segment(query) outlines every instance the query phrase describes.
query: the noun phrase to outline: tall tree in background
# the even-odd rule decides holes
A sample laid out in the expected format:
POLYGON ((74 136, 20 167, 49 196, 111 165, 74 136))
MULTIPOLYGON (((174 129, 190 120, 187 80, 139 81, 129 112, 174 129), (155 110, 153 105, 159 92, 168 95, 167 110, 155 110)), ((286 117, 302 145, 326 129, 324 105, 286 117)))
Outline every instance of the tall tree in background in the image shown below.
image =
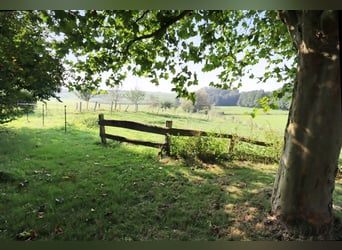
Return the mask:
POLYGON ((149 102, 150 100, 150 105, 153 109, 154 110, 156 108, 158 108, 157 113, 159 112, 159 109, 161 102, 158 96, 152 95, 150 95, 149 100, 150 98, 149 102))
POLYGON ((263 91, 265 90, 253 90, 255 91, 241 92, 238 100, 237 103, 238 106, 247 107, 259 107, 260 105, 259 103, 258 105, 258 100, 267 95, 268 94, 263 91))
POLYGON ((117 111, 117 108, 119 101, 123 96, 123 95, 122 91, 121 91, 119 86, 114 87, 110 92, 109 91, 113 104, 114 102, 114 110, 117 111))
POLYGON ((90 99, 94 96, 93 91, 89 89, 85 89, 81 91, 78 91, 74 92, 77 97, 82 100, 86 102, 86 109, 89 110, 89 103, 90 99))
POLYGON ((195 113, 196 112, 203 110, 207 110, 207 111, 211 109, 211 103, 209 102, 209 98, 208 93, 203 89, 201 89, 196 92, 196 100, 194 106, 195 113))
POLYGON ((194 112, 194 104, 191 100, 185 99, 183 99, 181 103, 181 106, 184 111, 189 113, 194 112))
POLYGON ((133 89, 133 90, 128 91, 125 95, 126 98, 132 102, 135 106, 135 112, 138 112, 138 108, 140 103, 145 99, 145 92, 137 89, 133 89))
POLYGON ((56 97, 56 92, 58 92, 63 82, 63 67, 59 59, 50 48, 52 47, 47 40, 39 19, 35 13, 29 12, 18 12, 2 11, 0 14, 0 124, 7 122, 22 114, 25 108, 16 105, 21 102, 36 102, 40 100, 46 100, 52 97, 56 97))
POLYGON ((108 95, 108 91, 104 90, 88 88, 87 86, 89 86, 89 81, 88 84, 83 84, 78 86, 77 90, 74 92, 77 97, 82 100, 85 101, 87 106, 86 105, 87 111, 89 108, 89 103, 90 99, 98 95, 104 94, 108 95))
POLYGON ((180 96, 194 99, 195 95, 188 91, 188 87, 198 83, 197 74, 191 71, 188 63, 201 63, 203 72, 219 70, 218 78, 221 82, 211 82, 211 86, 227 89, 235 83, 240 87, 243 75, 255 78, 250 67, 261 62, 266 65, 264 75, 258 78, 261 83, 273 78, 284 84, 282 90, 273 94, 277 97, 282 97, 286 91, 293 91, 293 97, 284 139, 284 146, 272 198, 272 209, 279 219, 289 226, 293 225, 308 229, 309 234, 326 233, 333 223, 332 198, 342 137, 340 60, 338 35, 341 30, 338 24, 338 11, 224 11, 184 10, 152 11, 92 11, 80 12, 76 11, 43 13, 46 22, 54 32, 64 34, 65 38, 59 50, 72 49, 76 55, 86 56, 87 60, 80 59, 73 67, 89 76, 99 75, 104 71, 112 72, 109 82, 119 84, 129 72, 139 76, 150 76, 153 83, 158 84, 159 78, 170 79, 174 86, 173 90, 180 96))

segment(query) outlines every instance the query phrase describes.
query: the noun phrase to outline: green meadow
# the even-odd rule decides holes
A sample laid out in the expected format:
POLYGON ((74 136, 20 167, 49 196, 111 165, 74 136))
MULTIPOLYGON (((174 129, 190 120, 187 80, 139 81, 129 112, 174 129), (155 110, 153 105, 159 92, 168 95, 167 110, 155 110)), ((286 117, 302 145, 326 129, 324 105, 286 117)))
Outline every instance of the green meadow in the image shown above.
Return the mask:
MULTIPOLYGON (((281 149, 281 142, 287 119, 287 111, 260 112, 253 120, 249 114, 252 109, 237 107, 215 107, 206 114, 185 113, 181 109, 162 111, 145 105, 139 107, 139 112, 134 112, 132 107, 123 104, 120 110, 111 112, 109 104, 101 104, 94 112, 94 103, 89 104, 89 110, 76 111, 76 101, 69 100, 64 103, 49 101, 43 117, 43 104, 38 104, 34 114, 29 114, 0 127, 0 240, 30 240, 40 241, 55 240, 106 240, 129 241, 164 240, 275 240, 288 239, 278 229, 269 213, 273 183, 277 169, 277 158, 273 161, 263 159, 263 155, 277 156, 281 149), (106 119, 130 120, 152 125, 165 126, 166 120, 173 120, 173 127, 235 134, 241 136, 271 142, 277 141, 276 148, 255 147, 242 143, 237 145, 232 159, 213 163, 158 155, 158 149, 109 141, 106 146, 101 144, 97 122, 99 113, 103 113, 106 119)), ((105 128, 108 133, 136 139, 163 142, 164 137, 130 130, 114 128, 105 128)), ((342 181, 340 173, 336 179, 336 186, 334 196, 334 210, 337 217, 342 218, 342 181)))

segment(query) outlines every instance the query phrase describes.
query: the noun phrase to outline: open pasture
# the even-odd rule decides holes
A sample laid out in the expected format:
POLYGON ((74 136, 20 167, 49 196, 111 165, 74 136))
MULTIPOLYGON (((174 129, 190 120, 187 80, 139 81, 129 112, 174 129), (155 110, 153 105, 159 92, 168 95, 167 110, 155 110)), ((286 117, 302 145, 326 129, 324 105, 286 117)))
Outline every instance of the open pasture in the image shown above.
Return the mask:
MULTIPOLYGON (((252 118, 250 114, 252 110, 251 108, 237 107, 218 107, 214 106, 207 114, 201 113, 192 113, 184 112, 181 107, 177 108, 173 108, 163 111, 160 109, 154 108, 149 105, 139 105, 139 112, 134 112, 134 106, 127 104, 118 105, 118 111, 111 110, 111 103, 101 103, 89 102, 89 105, 82 101, 82 112, 79 111, 80 102, 73 99, 66 99, 63 103, 52 101, 48 102, 44 118, 44 127, 64 126, 64 110, 66 105, 67 119, 67 125, 73 125, 77 126, 82 123, 95 128, 99 113, 103 113, 106 119, 129 120, 154 125, 165 126, 166 120, 172 120, 174 128, 194 129, 212 132, 233 133, 242 136, 257 139, 264 139, 267 134, 272 133, 278 136, 282 137, 286 124, 288 111, 274 110, 265 113, 261 110, 258 111, 256 117, 252 118)), ((43 108, 40 102, 36 108, 35 113, 28 116, 28 126, 37 127, 42 127, 42 116, 43 108)), ((14 121, 14 124, 25 123, 24 120, 14 121)))
MULTIPOLYGON (((267 133, 280 136, 287 119, 285 112, 257 116, 253 121, 246 113, 249 109, 216 107, 208 114, 188 114, 178 110, 157 113, 146 106, 141 108, 141 112, 124 111, 112 112, 103 105, 96 111, 78 112, 71 103, 56 103, 50 102, 42 124, 42 106, 38 104, 36 112, 12 122, 0 129, 0 239, 19 240, 118 240, 122 241, 145 240, 271 240, 286 239, 272 223, 272 217, 269 216, 271 195, 277 164, 265 164, 242 161, 236 161, 217 164, 209 164, 198 162, 186 162, 169 158, 158 158, 158 149, 111 142, 106 146, 101 145, 97 123, 98 113, 103 113, 108 117, 164 126, 166 120, 173 120, 174 127, 197 129, 219 132, 234 133, 247 137, 268 139, 267 133), (67 131, 64 130, 64 105, 67 105, 67 131)), ((334 197, 334 208, 337 215, 341 215, 342 201, 342 182, 338 177, 334 197)), ((111 131, 121 135, 146 139, 150 134, 128 131, 111 131)), ((164 140, 162 136, 154 140, 164 140)))

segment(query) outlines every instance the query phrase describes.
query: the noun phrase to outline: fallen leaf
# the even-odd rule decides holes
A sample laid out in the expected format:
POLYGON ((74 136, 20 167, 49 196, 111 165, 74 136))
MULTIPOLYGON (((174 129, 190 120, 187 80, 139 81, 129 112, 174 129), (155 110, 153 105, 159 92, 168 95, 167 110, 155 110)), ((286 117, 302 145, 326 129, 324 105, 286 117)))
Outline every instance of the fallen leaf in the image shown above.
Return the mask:
POLYGON ((36 239, 38 237, 38 233, 37 235, 36 231, 32 230, 24 230, 24 231, 20 233, 17 235, 17 239, 26 241, 30 241, 36 239))
POLYGON ((246 188, 247 187, 247 183, 239 183, 234 185, 232 185, 238 188, 246 188))
POLYGON ((178 195, 177 196, 173 196, 173 200, 176 201, 181 197, 178 195))
POLYGON ((222 191, 226 191, 225 190, 227 186, 227 184, 226 183, 222 183, 220 186, 220 190, 222 191))
POLYGON ((24 239, 25 240, 30 237, 31 233, 30 231, 26 230, 24 230, 24 231, 18 234, 17 237, 19 239, 24 239))
POLYGON ((164 211, 170 208, 170 205, 168 204, 163 204, 159 206, 159 210, 160 208, 163 212, 164 211))
POLYGON ((57 234, 62 234, 63 232, 62 228, 61 228, 57 226, 57 227, 54 228, 54 233, 57 234))
POLYGON ((55 199, 56 203, 63 203, 64 201, 64 197, 60 197, 62 198, 57 198, 55 199))
POLYGON ((210 231, 214 234, 215 234, 215 235, 219 233, 219 227, 215 225, 213 225, 210 227, 210 231))
POLYGON ((40 219, 44 218, 44 212, 38 212, 38 219, 40 219))

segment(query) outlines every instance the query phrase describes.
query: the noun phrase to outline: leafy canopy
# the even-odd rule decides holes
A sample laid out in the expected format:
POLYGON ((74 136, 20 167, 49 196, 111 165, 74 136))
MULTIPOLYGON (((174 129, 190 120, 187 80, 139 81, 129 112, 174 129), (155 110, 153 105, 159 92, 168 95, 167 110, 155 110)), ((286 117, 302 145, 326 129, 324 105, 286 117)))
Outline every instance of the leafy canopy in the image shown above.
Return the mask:
MULTIPOLYGON (((69 60, 73 75, 70 86, 77 88, 82 84, 89 88, 98 87, 102 80, 103 72, 112 72, 107 80, 107 85, 119 85, 131 71, 134 75, 150 77, 152 83, 159 84, 159 79, 169 79, 174 85, 173 90, 181 97, 187 97, 194 98, 194 93, 189 93, 188 87, 198 84, 197 74, 190 69, 192 64, 201 64, 204 72, 218 70, 219 82, 210 82, 211 87, 230 88, 234 82, 241 85, 241 76, 249 76, 263 82, 271 78, 284 83, 284 90, 290 89, 295 75, 295 51, 285 26, 274 11, 257 11, 253 10, 241 11, 172 10, 107 11, 50 11, 42 12, 41 17, 48 25, 50 29, 61 37, 62 41, 54 45, 59 54, 67 54, 71 52, 77 57, 77 62, 69 60), (258 63, 265 63, 265 74, 261 76, 254 76, 250 68, 258 63)), ((284 91, 280 91, 276 95, 282 96, 284 91)))
POLYGON ((54 96, 62 85, 63 81, 63 67, 59 60, 49 48, 51 47, 46 36, 42 25, 34 12, 6 12, 0 12, 0 107, 0 123, 4 123, 9 121, 19 115, 25 110, 25 106, 21 107, 16 104, 21 103, 33 103, 39 100, 45 100, 54 96))

